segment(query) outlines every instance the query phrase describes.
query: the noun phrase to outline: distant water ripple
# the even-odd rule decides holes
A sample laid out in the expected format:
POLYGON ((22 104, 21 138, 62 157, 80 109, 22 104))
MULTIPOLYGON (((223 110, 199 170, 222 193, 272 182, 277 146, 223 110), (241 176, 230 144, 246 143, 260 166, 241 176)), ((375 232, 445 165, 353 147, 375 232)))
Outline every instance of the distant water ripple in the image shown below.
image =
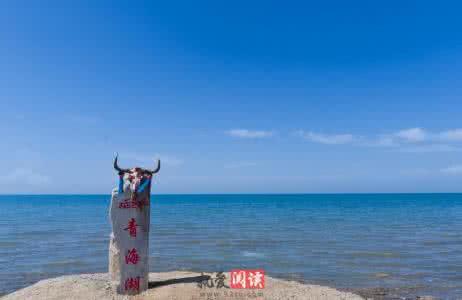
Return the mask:
MULTIPOLYGON (((462 194, 351 194, 351 195, 185 195, 153 196, 150 254, 150 267, 151 271, 185 270, 214 271, 241 268, 263 268, 272 276, 330 285, 342 288, 361 288, 376 287, 395 288, 407 295, 431 295, 451 299, 462 298, 462 194)), ((75 273, 106 272, 109 234, 108 212, 109 196, 92 196, 86 195, 56 196, 1 196, 0 227, 0 294, 7 293, 45 278, 75 273)))

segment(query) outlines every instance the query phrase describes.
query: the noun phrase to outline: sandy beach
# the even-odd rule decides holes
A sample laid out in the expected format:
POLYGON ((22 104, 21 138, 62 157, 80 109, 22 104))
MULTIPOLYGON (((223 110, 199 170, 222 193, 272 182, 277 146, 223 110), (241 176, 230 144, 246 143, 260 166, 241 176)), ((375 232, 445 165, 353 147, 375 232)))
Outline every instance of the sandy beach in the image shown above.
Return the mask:
MULTIPOLYGON (((63 299, 82 300, 112 300, 131 299, 142 300, 146 299, 167 300, 176 300, 243 299, 255 299, 280 300, 284 299, 343 300, 357 300, 365 299, 352 293, 339 291, 333 288, 316 285, 301 284, 297 282, 275 279, 268 276, 265 277, 265 288, 256 290, 209 287, 199 287, 199 283, 208 278, 214 278, 214 274, 176 271, 174 272, 150 273, 150 288, 145 292, 136 296, 125 296, 114 293, 108 279, 108 274, 102 273, 92 274, 72 275, 43 280, 31 286, 16 291, 1 298, 3 300, 21 300, 25 299, 42 300, 59 300, 63 299)), ((229 273, 226 274, 225 284, 229 286, 229 273)))

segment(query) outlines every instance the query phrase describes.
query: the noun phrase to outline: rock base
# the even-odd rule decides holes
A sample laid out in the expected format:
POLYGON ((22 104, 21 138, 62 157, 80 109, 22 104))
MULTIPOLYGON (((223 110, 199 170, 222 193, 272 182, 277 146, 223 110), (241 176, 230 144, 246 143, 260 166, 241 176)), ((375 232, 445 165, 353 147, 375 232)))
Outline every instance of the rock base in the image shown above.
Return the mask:
MULTIPOLYGON (((265 277, 265 288, 256 290, 240 289, 199 287, 199 282, 203 282, 204 276, 214 278, 215 274, 204 274, 189 272, 178 272, 154 273, 149 273, 149 289, 140 294, 133 296, 117 294, 111 287, 109 274, 89 274, 65 276, 41 281, 31 286, 5 296, 2 300, 22 300, 26 299, 41 300, 60 300, 64 299, 77 300, 126 300, 130 299, 137 300, 213 300, 217 299, 230 300, 242 299, 265 300, 299 299, 308 300, 358 300, 365 299, 352 293, 339 291, 332 288, 314 285, 307 285, 296 282, 274 279, 268 276, 265 277)), ((229 273, 225 273, 227 279, 225 283, 229 286, 229 273)))

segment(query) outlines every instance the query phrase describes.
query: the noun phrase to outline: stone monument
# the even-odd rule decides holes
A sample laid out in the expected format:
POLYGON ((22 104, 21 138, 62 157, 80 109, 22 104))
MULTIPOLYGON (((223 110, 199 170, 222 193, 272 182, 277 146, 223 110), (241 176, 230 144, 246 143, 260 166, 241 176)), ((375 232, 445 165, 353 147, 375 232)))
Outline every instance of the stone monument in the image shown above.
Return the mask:
POLYGON ((109 254, 109 272, 112 287, 120 294, 134 295, 140 293, 148 288, 149 264, 150 198, 151 181, 153 177, 160 169, 160 159, 155 170, 150 170, 137 167, 130 169, 123 169, 118 166, 118 155, 114 160, 114 169, 118 171, 119 179, 119 187, 113 190, 110 209, 110 219, 112 226, 112 232, 110 237, 109 254))

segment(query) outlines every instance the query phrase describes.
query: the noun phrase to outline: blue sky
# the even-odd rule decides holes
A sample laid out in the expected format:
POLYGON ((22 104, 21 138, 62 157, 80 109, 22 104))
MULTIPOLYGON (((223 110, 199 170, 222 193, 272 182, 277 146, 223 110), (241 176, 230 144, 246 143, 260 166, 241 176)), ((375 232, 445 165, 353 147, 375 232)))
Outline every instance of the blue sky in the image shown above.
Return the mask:
POLYGON ((109 193, 117 180, 111 165, 114 153, 119 151, 121 165, 150 167, 157 156, 164 162, 153 189, 153 193, 220 193, 383 192, 462 192, 462 98, 462 20, 459 14, 462 7, 455 2, 413 1, 323 1, 309 2, 265 1, 235 1, 225 4, 221 1, 159 2, 76 1, 72 2, 5 1, 0 4, 0 130, 2 145, 0 149, 0 193, 109 193))

